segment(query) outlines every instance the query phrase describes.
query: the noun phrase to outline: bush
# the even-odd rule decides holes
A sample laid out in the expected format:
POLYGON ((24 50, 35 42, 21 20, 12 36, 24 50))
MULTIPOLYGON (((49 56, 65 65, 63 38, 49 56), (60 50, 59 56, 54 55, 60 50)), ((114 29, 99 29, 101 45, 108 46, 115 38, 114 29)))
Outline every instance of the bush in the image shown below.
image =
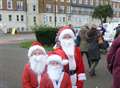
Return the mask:
POLYGON ((46 26, 36 26, 31 29, 35 32, 35 33, 37 41, 41 42, 44 46, 45 43, 46 45, 50 45, 55 44, 55 39, 57 31, 57 28, 50 27, 46 26))

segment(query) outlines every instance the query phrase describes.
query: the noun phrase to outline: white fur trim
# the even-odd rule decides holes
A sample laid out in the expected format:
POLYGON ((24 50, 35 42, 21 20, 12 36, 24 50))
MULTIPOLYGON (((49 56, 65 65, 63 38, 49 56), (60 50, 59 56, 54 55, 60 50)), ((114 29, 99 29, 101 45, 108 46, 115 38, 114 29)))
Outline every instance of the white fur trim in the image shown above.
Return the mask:
POLYGON ((28 51, 28 57, 31 57, 32 52, 37 49, 38 49, 42 50, 46 55, 46 52, 44 48, 38 45, 33 45, 35 46, 31 46, 28 51))
POLYGON ((60 79, 58 82, 58 85, 56 85, 56 83, 53 79, 52 81, 54 88, 60 88, 62 81, 64 77, 64 72, 62 72, 60 79))
POLYGON ((67 60, 63 60, 62 63, 63 61, 63 65, 66 65, 70 62, 67 60))
POLYGON ((48 56, 47 63, 48 65, 51 61, 55 61, 61 64, 62 64, 62 58, 58 55, 55 54, 48 56))
POLYGON ((70 29, 66 29, 62 31, 61 32, 59 36, 58 40, 61 41, 65 34, 69 34, 73 37, 72 38, 76 39, 75 38, 74 32, 70 29))
POLYGON ((38 87, 36 88, 40 88, 40 85, 41 75, 37 75, 38 85, 38 87))
POLYGON ((85 73, 82 73, 78 74, 78 80, 86 80, 86 76, 85 73))

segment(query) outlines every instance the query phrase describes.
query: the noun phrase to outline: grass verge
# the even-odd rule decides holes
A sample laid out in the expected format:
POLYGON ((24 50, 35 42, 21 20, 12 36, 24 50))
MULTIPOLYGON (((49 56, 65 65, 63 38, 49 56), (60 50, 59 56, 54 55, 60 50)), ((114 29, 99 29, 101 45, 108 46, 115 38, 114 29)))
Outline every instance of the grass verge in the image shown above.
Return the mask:
MULTIPOLYGON (((20 42, 19 46, 20 44, 20 47, 25 48, 29 48, 31 45, 32 41, 35 41, 33 40, 27 40, 29 41, 24 41, 20 42)), ((45 45, 46 46, 42 46, 48 51, 49 51, 53 49, 53 46, 49 46, 45 45)))

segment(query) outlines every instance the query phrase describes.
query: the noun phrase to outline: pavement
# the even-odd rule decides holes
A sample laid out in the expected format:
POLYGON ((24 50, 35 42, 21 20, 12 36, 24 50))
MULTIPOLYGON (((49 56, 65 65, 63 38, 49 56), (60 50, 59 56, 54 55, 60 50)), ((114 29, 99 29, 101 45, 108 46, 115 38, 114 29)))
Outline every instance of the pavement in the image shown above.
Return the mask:
MULTIPOLYGON (((35 39, 35 38, 34 34, 29 34, 27 35, 17 35, 13 36, 9 35, 0 37, 0 43, 1 41, 0 46, 0 88, 22 88, 21 84, 22 72, 24 68, 25 62, 26 64, 28 60, 27 55, 27 49, 23 48, 21 48, 18 44, 19 41, 29 39, 27 40, 35 39), (18 42, 12 43, 10 42, 14 40, 15 42, 15 40, 18 42), (8 42, 5 42, 6 41, 8 42)), ((86 74, 87 76, 87 80, 85 81, 84 88, 111 88, 112 80, 111 74, 107 71, 106 64, 106 55, 101 55, 101 59, 96 69, 96 74, 98 74, 94 77, 90 77, 88 73, 89 72, 88 65, 86 60, 86 56, 83 57, 84 61, 86 74)))
POLYGON ((35 35, 31 33, 32 34, 17 34, 13 35, 9 34, 4 34, 0 33, 0 45, 9 44, 16 44, 20 42, 20 41, 29 40, 35 40, 36 39, 35 35))

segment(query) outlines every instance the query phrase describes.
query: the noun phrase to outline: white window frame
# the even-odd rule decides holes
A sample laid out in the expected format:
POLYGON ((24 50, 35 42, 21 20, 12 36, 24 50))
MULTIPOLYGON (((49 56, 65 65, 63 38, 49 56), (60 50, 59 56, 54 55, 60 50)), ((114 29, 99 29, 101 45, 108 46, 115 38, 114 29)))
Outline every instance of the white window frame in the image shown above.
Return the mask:
POLYGON ((2 9, 2 0, 0 0, 0 9, 2 9))
POLYGON ((70 13, 71 11, 71 6, 68 6, 66 7, 67 9, 66 13, 70 13))
POLYGON ((46 9, 48 9, 48 11, 52 11, 52 7, 51 4, 46 4, 46 9))
POLYGON ((79 4, 83 4, 83 1, 82 3, 83 0, 79 0, 79 4))
POLYGON ((94 0, 91 0, 90 3, 90 5, 93 5, 94 4, 94 0))
POLYGON ((99 0, 96 0, 96 6, 100 5, 99 4, 99 0))
POLYGON ((43 19, 44 17, 43 21, 44 19, 44 23, 48 23, 48 19, 49 20, 48 16, 44 16, 43 19))
POLYGON ((13 9, 13 0, 7 0, 7 9, 13 9), (10 8, 9 6, 10 4, 10 8))
POLYGON ((64 2, 64 0, 60 0, 60 2, 64 2))
POLYGON ((17 10, 23 10, 23 1, 17 1, 17 10))

